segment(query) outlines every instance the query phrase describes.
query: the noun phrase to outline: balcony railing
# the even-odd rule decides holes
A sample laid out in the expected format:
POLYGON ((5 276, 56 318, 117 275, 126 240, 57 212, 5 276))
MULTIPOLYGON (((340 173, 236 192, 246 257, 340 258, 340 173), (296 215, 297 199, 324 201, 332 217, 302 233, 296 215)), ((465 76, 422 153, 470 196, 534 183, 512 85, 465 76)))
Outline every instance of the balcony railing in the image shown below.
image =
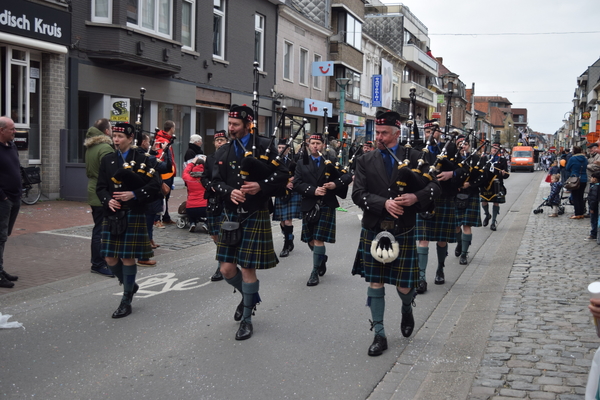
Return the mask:
POLYGON ((436 106, 436 94, 432 91, 421 85, 412 81, 402 82, 401 89, 401 97, 408 99, 410 96, 410 88, 415 85, 416 89, 416 100, 422 103, 424 103, 430 106, 436 106))

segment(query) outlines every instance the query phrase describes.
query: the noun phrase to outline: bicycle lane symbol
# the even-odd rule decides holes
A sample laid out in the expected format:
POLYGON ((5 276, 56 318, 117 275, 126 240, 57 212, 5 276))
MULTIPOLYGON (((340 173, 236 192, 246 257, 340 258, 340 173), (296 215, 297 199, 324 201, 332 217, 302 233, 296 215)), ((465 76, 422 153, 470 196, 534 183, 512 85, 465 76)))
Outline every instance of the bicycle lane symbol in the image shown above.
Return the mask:
MULTIPOLYGON (((175 278, 175 273, 158 273, 160 274, 151 275, 135 281, 140 287, 135 296, 137 298, 147 298, 172 291, 180 291, 196 289, 207 285, 211 283, 210 281, 198 285, 198 278, 193 278, 179 282, 177 278, 175 278), (150 290, 156 288, 156 290, 150 290)), ((113 293, 121 297, 122 293, 113 293)))

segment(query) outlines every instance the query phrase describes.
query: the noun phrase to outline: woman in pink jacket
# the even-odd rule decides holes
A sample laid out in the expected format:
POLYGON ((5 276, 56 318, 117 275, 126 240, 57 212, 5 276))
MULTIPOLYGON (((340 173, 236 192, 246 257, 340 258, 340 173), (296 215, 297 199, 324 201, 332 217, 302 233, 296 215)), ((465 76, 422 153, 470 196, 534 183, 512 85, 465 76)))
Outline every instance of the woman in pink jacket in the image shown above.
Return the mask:
POLYGON ((194 233, 197 224, 201 224, 206 232, 207 230, 204 222, 206 215, 207 199, 204 198, 205 189, 200 180, 204 170, 203 158, 197 158, 190 161, 186 166, 183 172, 183 179, 186 185, 188 193, 186 207, 186 211, 190 225, 189 231, 194 233))

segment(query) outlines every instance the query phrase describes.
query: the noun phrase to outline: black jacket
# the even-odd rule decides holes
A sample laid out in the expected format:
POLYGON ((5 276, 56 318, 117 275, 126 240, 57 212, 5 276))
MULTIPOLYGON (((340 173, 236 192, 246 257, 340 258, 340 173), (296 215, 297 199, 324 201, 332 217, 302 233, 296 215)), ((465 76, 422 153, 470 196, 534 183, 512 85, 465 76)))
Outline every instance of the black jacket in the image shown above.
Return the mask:
MULTIPOLYGON (((233 211, 237 210, 238 206, 231 201, 231 192, 235 189, 240 189, 244 181, 240 174, 242 159, 237 157, 235 151, 234 143, 233 141, 222 146, 215 154, 215 160, 212 178, 212 185, 215 189, 216 193, 224 200, 226 208, 233 211)), ((250 181, 257 181, 262 189, 255 195, 246 195, 246 201, 241 204, 246 211, 250 212, 267 209, 270 198, 284 192, 289 176, 287 168, 282 162, 276 167, 271 162, 267 163, 272 166, 272 173, 264 179, 260 180, 255 180, 249 178, 250 181)), ((257 137, 257 149, 256 156, 266 155, 266 151, 269 146, 270 140, 262 137, 257 137)), ((271 143, 268 159, 271 161, 277 156, 277 149, 274 143, 271 143)), ((250 139, 249 143, 252 143, 252 134, 250 134, 250 139)))
MULTIPOLYGON (((370 230, 378 231, 381 221, 393 219, 385 208, 385 202, 392 197, 392 190, 396 184, 399 173, 398 169, 394 168, 391 178, 388 178, 380 150, 374 150, 356 159, 356 167, 352 195, 353 202, 363 210, 362 226, 370 230)), ((413 206, 406 208, 404 214, 398 218, 397 226, 408 229, 414 227, 416 222, 416 213, 429 210, 435 198, 439 197, 441 193, 441 188, 434 176, 431 181, 422 189, 414 192, 418 200, 413 206)), ((409 153, 410 162, 409 167, 416 168, 421 152, 411 149, 409 153)), ((403 159, 405 150, 398 146, 396 153, 399 159, 403 159)), ((407 192, 413 192, 411 188, 407 188, 407 192)))
POLYGON ((328 206, 336 209, 340 205, 336 197, 346 198, 349 183, 352 181, 352 176, 337 169, 331 160, 327 162, 321 157, 319 168, 309 155, 307 164, 301 159, 297 162, 294 179, 294 191, 302 195, 301 211, 306 212, 311 210, 320 199, 328 206), (327 190, 326 196, 315 196, 316 189, 328 182, 334 182, 336 186, 336 190, 327 190))
POLYGON ((188 148, 184 156, 184 161, 186 162, 192 159, 197 155, 200 154, 204 154, 202 148, 193 143, 188 143, 188 148))
MULTIPOLYGON (((142 178, 145 183, 141 186, 137 187, 128 187, 125 185, 121 188, 115 188, 115 182, 111 179, 119 171, 123 168, 123 161, 118 153, 114 152, 106 155, 101 162, 96 189, 97 194, 104 207, 106 216, 111 213, 108 204, 114 192, 119 191, 134 191, 135 198, 123 204, 124 208, 143 213, 145 209, 145 205, 157 199, 161 198, 161 190, 162 180, 158 171, 150 178, 146 175, 142 178)), ((127 162, 135 161, 134 170, 137 170, 142 163, 149 165, 149 160, 147 156, 131 148, 127 156, 127 162)))

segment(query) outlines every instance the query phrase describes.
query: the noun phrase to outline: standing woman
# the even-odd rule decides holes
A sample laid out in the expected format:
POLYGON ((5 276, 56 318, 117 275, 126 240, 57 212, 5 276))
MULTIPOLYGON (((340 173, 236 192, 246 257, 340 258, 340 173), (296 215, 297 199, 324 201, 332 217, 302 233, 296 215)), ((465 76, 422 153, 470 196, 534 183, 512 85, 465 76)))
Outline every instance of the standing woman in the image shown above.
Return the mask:
POLYGON ((112 314, 112 318, 123 318, 132 313, 131 302, 139 287, 134 281, 137 271, 136 258, 147 259, 153 256, 145 220, 145 211, 146 205, 159 197, 162 182, 159 174, 148 167, 148 156, 132 149, 134 137, 134 126, 122 123, 113 127, 113 142, 116 149, 114 153, 107 154, 101 161, 96 192, 104 207, 105 215, 102 227, 102 237, 101 254, 105 259, 109 268, 117 277, 124 288, 122 300, 117 310, 112 314))
POLYGON ((576 176, 580 178, 580 184, 578 188, 571 191, 572 200, 574 207, 574 215, 569 218, 574 219, 580 219, 584 218, 585 205, 584 200, 584 194, 587 183, 587 167, 588 161, 580 146, 573 146, 573 154, 569 159, 566 166, 567 177, 576 176))

